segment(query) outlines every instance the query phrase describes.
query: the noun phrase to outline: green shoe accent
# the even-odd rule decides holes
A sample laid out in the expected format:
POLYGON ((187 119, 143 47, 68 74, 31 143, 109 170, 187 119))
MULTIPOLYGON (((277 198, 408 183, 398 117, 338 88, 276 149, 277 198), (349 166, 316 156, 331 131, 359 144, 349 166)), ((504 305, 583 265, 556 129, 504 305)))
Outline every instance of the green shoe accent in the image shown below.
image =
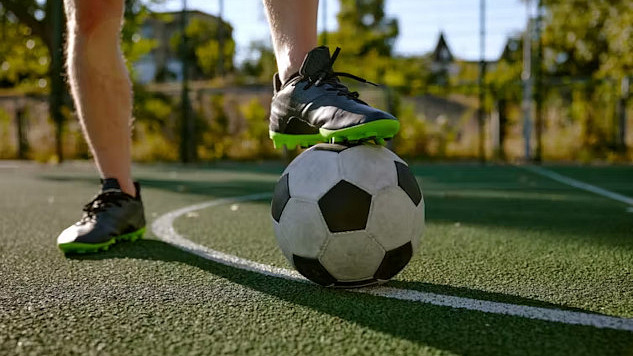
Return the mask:
POLYGON ((292 149, 298 146, 303 147, 309 147, 319 143, 333 143, 349 141, 355 141, 374 140, 379 144, 383 144, 385 139, 393 138, 398 131, 400 126, 399 122, 395 120, 377 120, 368 123, 337 130, 319 129, 319 134, 300 135, 286 134, 270 131, 269 134, 275 148, 281 148, 285 146, 290 149, 292 149))
POLYGON ((269 131, 269 137, 273 140, 273 144, 274 148, 282 148, 285 146, 289 149, 293 149, 297 147, 309 147, 326 141, 321 134, 300 135, 286 134, 278 133, 273 131, 269 131))
POLYGON ((391 138, 396 135, 400 127, 399 121, 393 120, 377 120, 368 123, 338 130, 319 129, 320 133, 330 142, 357 141, 367 139, 382 139, 391 138))
POLYGON ((129 241, 133 242, 137 240, 142 238, 147 228, 144 227, 140 229, 133 232, 122 235, 117 236, 105 242, 99 243, 91 243, 71 242, 62 244, 58 244, 59 248, 65 253, 92 253, 102 251, 107 251, 110 247, 112 245, 118 242, 125 241, 129 241))

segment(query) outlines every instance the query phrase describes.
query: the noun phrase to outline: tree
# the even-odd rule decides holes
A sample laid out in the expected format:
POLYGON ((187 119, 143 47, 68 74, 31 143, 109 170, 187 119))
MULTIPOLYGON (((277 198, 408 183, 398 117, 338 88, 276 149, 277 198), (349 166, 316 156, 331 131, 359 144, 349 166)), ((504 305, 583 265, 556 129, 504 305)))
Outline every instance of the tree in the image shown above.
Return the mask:
POLYGON ((3 40, 0 43, 0 88, 15 88, 20 91, 25 92, 42 92, 47 89, 48 81, 47 81, 50 58, 48 49, 40 38, 32 35, 31 28, 19 22, 14 15, 7 12, 5 8, 0 8, 0 32, 3 40))
POLYGON ((241 74, 254 79, 260 82, 267 83, 269 82, 277 70, 276 59, 272 47, 264 42, 258 41, 256 42, 251 42, 249 48, 249 56, 242 64, 240 70, 241 74))
POLYGON ((624 77, 631 77, 633 70, 633 32, 630 27, 633 22, 633 2, 610 0, 598 1, 576 0, 565 1, 543 0, 546 11, 544 32, 542 41, 544 46, 543 59, 544 74, 555 78, 559 81, 571 79, 570 87, 572 100, 570 111, 572 118, 582 125, 582 143, 589 155, 598 154, 602 155, 619 145, 622 149, 626 128, 626 118, 624 114, 626 106, 625 88, 620 93, 620 86, 625 84, 624 77), (616 118, 616 107, 619 103, 620 117, 616 118))
MULTIPOLYGON (((51 54, 54 49, 54 13, 55 7, 61 4, 61 0, 0 0, 0 15, 5 21, 13 23, 19 23, 29 29, 30 34, 40 39, 51 54)), ((139 21, 142 17, 147 15, 147 5, 151 3, 159 3, 164 0, 126 0, 125 25, 123 31, 123 42, 131 42, 136 29, 139 25, 139 21)))
POLYGON ((393 71, 394 63, 391 58, 395 41, 398 35, 398 24, 397 19, 387 18, 384 11, 384 0, 340 0, 340 11, 337 16, 338 22, 338 31, 327 34, 329 44, 342 48, 340 59, 336 64, 336 71, 346 71, 363 77, 369 80, 383 83, 389 70, 392 74, 388 77, 397 78, 393 71))
MULTIPOLYGON (((50 115, 56 126, 56 148, 57 158, 61 161, 63 157, 62 146, 62 135, 65 118, 62 112, 62 107, 69 102, 67 88, 63 81, 62 51, 64 47, 63 40, 63 22, 62 0, 0 0, 0 17, 2 21, 4 34, 13 34, 13 37, 3 37, 4 45, 0 46, 0 53, 4 59, 0 64, 0 80, 6 86, 25 85, 29 88, 29 77, 41 75, 45 66, 48 73, 50 85, 42 85, 47 83, 41 79, 37 80, 39 90, 45 89, 49 94, 49 109, 50 115), (21 55, 20 43, 24 43, 30 52, 26 55, 21 55), (9 71, 13 65, 14 71, 9 71), (33 56, 37 58, 35 64, 33 56)), ((162 0, 148 0, 144 2, 140 0, 128 0, 125 4, 125 25, 122 32, 123 48, 128 58, 142 55, 143 51, 149 50, 150 46, 146 41, 133 40, 142 17, 147 13, 146 4, 159 2, 162 0)))
POLYGON ((594 1, 580 0, 560 1, 548 0, 543 2, 546 9, 545 26, 543 34, 543 44, 547 50, 545 58, 545 67, 555 75, 589 76, 606 77, 617 77, 633 71, 633 33, 630 29, 633 18, 633 1, 594 1))
POLYGON ((385 0, 340 0, 340 11, 337 16, 339 27, 337 32, 332 34, 332 39, 339 45, 345 48, 346 53, 356 56, 362 56, 374 52, 381 56, 391 56, 394 44, 399 32, 397 19, 391 18, 386 18, 384 10, 385 0))
MULTIPOLYGON (((188 43, 186 55, 193 67, 194 78, 203 76, 210 77, 215 77, 230 72, 234 71, 234 65, 235 43, 233 39, 233 29, 231 25, 223 21, 222 27, 218 26, 219 22, 216 18, 212 20, 195 17, 190 20, 185 31, 187 37, 188 43), (222 47, 222 53, 220 53, 220 47, 222 47)), ((182 32, 178 31, 171 37, 171 46, 174 51, 181 50, 182 40, 182 32)))

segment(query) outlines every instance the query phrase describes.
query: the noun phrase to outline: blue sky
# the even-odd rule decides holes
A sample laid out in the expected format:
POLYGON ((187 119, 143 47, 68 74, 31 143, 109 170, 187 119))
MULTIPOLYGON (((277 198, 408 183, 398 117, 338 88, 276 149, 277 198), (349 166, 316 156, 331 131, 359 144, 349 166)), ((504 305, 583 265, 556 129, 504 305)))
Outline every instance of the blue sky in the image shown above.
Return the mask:
MULTIPOLYGON (((386 0, 386 10, 388 16, 398 18, 400 27, 400 35, 396 44, 396 54, 423 54, 433 49, 441 30, 445 32, 447 41, 455 56, 464 59, 478 59, 480 51, 479 30, 479 0, 386 0)), ((526 23, 526 6, 521 0, 486 0, 486 19, 487 23, 486 59, 496 59, 500 54, 508 36, 523 31, 526 23)), ((237 61, 248 56, 247 46, 253 41, 270 41, 268 28, 261 0, 224 0, 224 18, 232 24, 237 45, 237 61)), ((329 31, 337 28, 336 15, 339 9, 338 0, 321 0, 320 8, 327 4, 327 15, 324 21, 322 9, 319 15, 319 32, 323 29, 325 23, 329 31)), ((217 0, 188 0, 188 8, 217 14, 219 6, 217 0)), ((181 10, 182 0, 168 0, 164 5, 158 6, 154 10, 181 10)))

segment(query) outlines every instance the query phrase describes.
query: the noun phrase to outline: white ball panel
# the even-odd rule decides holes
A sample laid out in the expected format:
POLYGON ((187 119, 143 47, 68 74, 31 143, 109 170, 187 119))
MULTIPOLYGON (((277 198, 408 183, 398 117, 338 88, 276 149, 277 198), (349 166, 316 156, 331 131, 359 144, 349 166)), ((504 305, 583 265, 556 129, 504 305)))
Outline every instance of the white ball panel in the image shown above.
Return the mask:
POLYGON ((319 259, 321 263, 333 277, 340 281, 357 281, 372 278, 374 274, 382 262, 385 252, 379 244, 369 237, 365 231, 353 231, 355 232, 340 233, 331 235, 323 252, 319 259))
POLYGON ((423 199, 418 205, 415 210, 415 218, 414 216, 415 221, 412 242, 414 256, 417 251, 419 247, 420 241, 424 232, 425 224, 425 207, 423 199))
POLYGON ((416 223, 416 207, 406 193, 399 186, 384 188, 373 197, 370 213, 366 230, 388 251, 399 247, 412 240, 416 223))
POLYGON ((392 151, 388 149, 384 149, 386 150, 388 155, 395 161, 396 161, 400 162, 408 166, 408 163, 405 161, 392 151))
POLYGON ((321 214, 317 203, 291 198, 284 209, 280 219, 279 226, 283 239, 280 240, 280 246, 286 256, 291 256, 294 254, 304 257, 313 258, 317 257, 328 236, 328 232, 326 224, 321 214))
POLYGON ((289 248, 288 250, 289 244, 286 239, 281 228, 281 225, 278 223, 273 219, 271 219, 272 221, 275 236, 278 244, 281 248, 282 252, 286 258, 287 259, 292 263, 292 255, 289 250, 289 248))
POLYGON ((353 147, 341 152, 339 158, 341 174, 344 179, 356 185, 373 194, 385 187, 390 186, 397 185, 397 172, 394 161, 394 154, 386 148, 376 145, 365 144, 353 147))
POLYGON ((304 152, 292 162, 286 170, 289 174, 289 191, 291 197, 306 199, 312 201, 316 201, 341 179, 338 166, 338 152, 309 150, 304 152))

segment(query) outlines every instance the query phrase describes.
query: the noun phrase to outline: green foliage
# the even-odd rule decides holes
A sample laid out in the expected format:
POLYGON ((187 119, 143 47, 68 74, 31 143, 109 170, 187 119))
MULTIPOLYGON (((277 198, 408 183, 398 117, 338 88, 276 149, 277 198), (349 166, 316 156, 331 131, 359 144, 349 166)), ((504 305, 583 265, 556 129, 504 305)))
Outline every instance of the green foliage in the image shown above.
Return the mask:
MULTIPOLYGON (((393 47, 399 32, 397 19, 386 17, 384 11, 384 0, 341 0, 340 12, 337 16, 338 22, 338 31, 326 34, 331 47, 341 47, 342 51, 335 66, 337 71, 349 72, 375 82, 384 83, 387 77, 390 82, 400 84, 406 81, 399 72, 406 66, 401 66, 396 59, 392 58, 393 47)), ((322 42, 324 34, 321 34, 322 42)))
POLYGON ((134 6, 134 2, 128 2, 125 14, 125 19, 121 34, 121 46, 126 62, 128 69, 134 79, 134 75, 133 64, 157 46, 156 40, 147 39, 142 37, 139 33, 140 28, 144 20, 146 20, 150 14, 149 10, 143 6, 134 6))
POLYGON ((177 104, 168 96, 162 93, 150 92, 146 90, 141 86, 135 84, 134 93, 135 91, 134 112, 135 121, 133 127, 133 154, 135 160, 144 161, 174 161, 178 159, 178 139, 177 137, 178 127, 176 118, 174 114, 177 110, 177 104))
POLYGON ((7 158, 11 157, 12 159, 16 154, 15 149, 11 145, 12 139, 11 141, 10 133, 11 119, 7 112, 0 107, 0 157, 7 158))
POLYGON ((254 42, 249 45, 250 59, 245 60, 240 70, 243 75, 254 79, 259 82, 265 83, 269 83, 274 75, 277 71, 277 65, 273 50, 270 46, 262 42, 254 42))
POLYGON ((197 120, 197 128, 199 133, 197 151, 198 157, 203 160, 214 160, 226 158, 228 157, 230 147, 234 141, 229 131, 230 118, 225 110, 225 99, 224 95, 215 95, 211 97, 210 111, 209 116, 212 122, 197 120))
POLYGON ((13 88, 19 91, 29 93, 43 92, 47 90, 48 82, 47 74, 50 61, 50 57, 46 46, 39 37, 35 36, 29 27, 17 21, 15 17, 11 15, 3 15, 0 9, 0 31, 3 39, 0 43, 0 88, 13 88))
MULTIPOLYGON (((13 0, 0 0, 0 33, 3 37, 0 46, 0 87, 13 88, 23 92, 48 92, 48 73, 51 60, 50 52, 53 28, 50 15, 52 0, 42 1, 28 0, 17 2, 13 0)), ((154 46, 153 42, 142 38, 138 34, 138 30, 142 21, 148 16, 147 4, 161 2, 156 0, 150 1, 128 0, 126 4, 125 20, 122 32, 122 48, 127 60, 129 69, 131 69, 131 64, 150 51, 154 46)))
POLYGON ((487 72, 486 78, 486 82, 488 86, 497 98, 502 98, 515 100, 519 100, 521 96, 521 80, 522 66, 520 62, 514 62, 514 63, 504 60, 497 63, 495 70, 487 72))
POLYGON ((183 39, 182 32, 176 32, 170 40, 173 51, 185 50, 188 60, 195 65, 196 72, 201 73, 208 77, 215 77, 219 75, 221 70, 225 73, 232 72, 234 68, 235 43, 233 39, 233 28, 227 22, 222 22, 221 32, 222 36, 221 42, 219 35, 220 28, 217 21, 198 18, 194 18, 190 20, 185 32, 187 37, 187 48, 183 50, 183 39), (223 49, 221 57, 220 52, 221 45, 223 49), (220 58, 222 58, 223 62, 220 67, 220 58))
POLYGON ((396 153, 401 156, 414 158, 429 157, 428 125, 426 121, 416 115, 413 105, 401 105, 403 106, 401 110, 399 110, 399 119, 401 123, 401 128, 399 134, 395 139, 393 148, 396 153))
POLYGON ((547 11, 543 36, 543 43, 548 50, 545 57, 546 65, 555 75, 618 77, 624 74, 630 74, 633 69, 633 32, 630 27, 633 22, 633 1, 594 1, 580 0, 560 1, 546 0, 545 4, 547 11))
POLYGON ((269 115, 268 110, 261 102, 260 99, 254 98, 247 103, 239 108, 240 113, 245 120, 247 127, 240 135, 240 150, 239 154, 240 158, 267 157, 275 157, 276 153, 272 146, 269 136, 269 124, 268 119, 269 115))
POLYGON ((340 11, 337 16, 339 27, 339 31, 330 35, 334 42, 343 46, 349 54, 356 56, 361 56, 369 54, 373 52, 381 56, 391 56, 394 44, 399 32, 397 19, 391 18, 386 18, 384 10, 384 0, 340 0, 340 11))

